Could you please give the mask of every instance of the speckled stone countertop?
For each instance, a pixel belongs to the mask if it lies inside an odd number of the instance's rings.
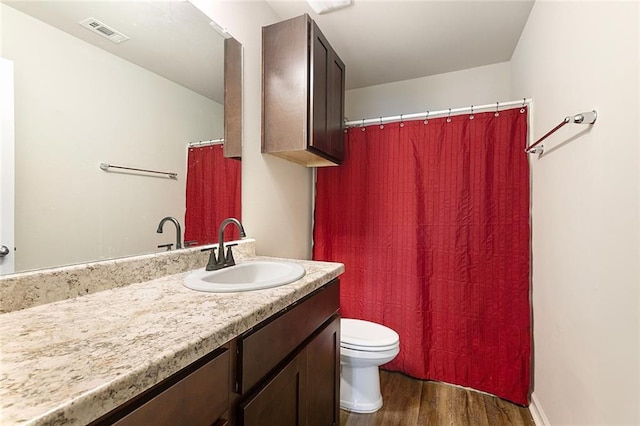
[[[218,245],[211,245],[194,247],[145,255],[120,258],[32,271],[0,276],[0,313],[4,313],[59,301],[118,287],[122,287],[204,267],[210,254],[201,250]],[[238,244],[232,249],[236,259],[255,257],[255,239],[247,238],[233,242]]]
[[[295,260],[305,267],[307,275],[292,284],[265,290],[237,293],[218,294],[198,292],[185,288],[182,284],[188,272],[177,274],[7,313],[0,315],[1,376],[0,381],[0,424],[87,424],[229,341],[253,326],[332,280],[344,271],[343,264]],[[261,256],[243,261],[270,259]]]

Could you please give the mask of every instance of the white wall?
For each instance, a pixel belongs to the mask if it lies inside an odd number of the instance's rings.
[[[567,125],[545,142],[546,152],[541,158],[531,157],[533,192],[533,287],[535,366],[535,394],[551,425],[640,425],[640,317],[640,174],[640,132],[639,5],[638,1],[560,2],[536,1],[512,60],[513,93],[534,98],[533,133],[538,138],[567,116],[592,109],[598,109],[599,117],[594,127]]]
[[[510,79],[510,66],[507,62],[470,69],[357,89],[347,91],[345,109],[348,120],[354,120],[413,113],[418,113],[474,105],[479,105],[511,100]]]
[[[242,174],[242,221],[249,236],[256,238],[256,250],[259,255],[269,255],[296,258],[309,258],[311,253],[311,223],[312,177],[311,170],[290,162],[261,153],[261,27],[280,20],[273,10],[263,1],[232,1],[191,0],[196,6],[231,33],[243,46],[244,71],[243,90],[243,141]]]
[[[168,224],[161,236],[154,231],[163,216],[175,216],[184,224],[186,156],[186,146],[189,141],[222,137],[222,106],[189,90],[90,45],[2,4],[1,8],[2,56],[15,61],[16,179],[16,270],[21,270],[157,251],[156,245],[175,241],[175,232]],[[100,162],[177,172],[178,180],[104,172],[97,167]]]

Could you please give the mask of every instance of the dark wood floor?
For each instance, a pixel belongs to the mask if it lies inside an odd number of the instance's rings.
[[[528,409],[505,401],[492,396],[437,382],[423,381],[411,378],[400,373],[380,371],[381,387],[384,405],[378,412],[371,414],[358,414],[341,411],[340,422],[341,426],[368,426],[372,425],[389,426],[398,425],[405,426],[420,425],[489,426],[512,425],[535,426]]]

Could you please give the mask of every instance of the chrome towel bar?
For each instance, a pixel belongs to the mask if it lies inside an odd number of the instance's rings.
[[[564,120],[540,138],[534,143],[525,149],[525,153],[537,153],[542,154],[544,151],[544,146],[539,144],[562,127],[567,124],[571,122],[575,124],[587,124],[591,125],[595,123],[597,118],[597,113],[596,109],[591,111],[577,114],[572,117],[568,116],[564,118]]]
[[[105,171],[107,171],[111,168],[142,172],[167,175],[170,179],[177,179],[177,173],[151,170],[138,168],[136,168],[123,166],[113,165],[105,163],[100,163],[99,168]]]

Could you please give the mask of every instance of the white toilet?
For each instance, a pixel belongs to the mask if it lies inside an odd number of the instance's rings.
[[[357,413],[372,413],[376,411],[382,406],[383,402],[380,390],[379,372],[378,367],[394,359],[399,352],[399,335],[391,329],[382,325],[366,321],[355,319],[341,318],[340,366],[341,366],[340,408]]]

